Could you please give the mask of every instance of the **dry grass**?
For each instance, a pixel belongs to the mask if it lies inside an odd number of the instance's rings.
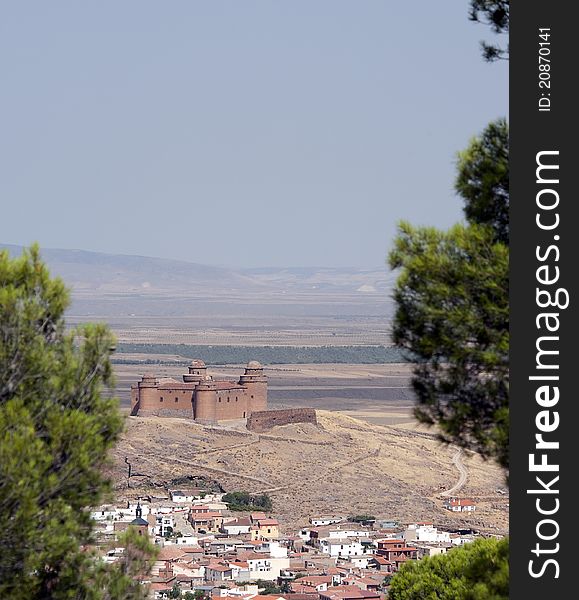
[[[507,498],[497,494],[496,489],[505,487],[502,470],[476,456],[464,457],[470,477],[460,495],[481,498],[477,512],[472,515],[455,515],[442,509],[439,494],[453,485],[458,480],[458,472],[452,461],[454,449],[441,446],[431,433],[416,426],[378,426],[339,413],[318,410],[319,425],[302,424],[277,427],[264,435],[249,434],[240,422],[226,427],[209,428],[183,419],[130,417],[127,421],[127,430],[114,455],[115,465],[113,472],[118,495],[127,495],[124,459],[128,455],[135,471],[149,476],[131,480],[139,489],[130,491],[130,495],[165,486],[174,478],[189,475],[201,475],[215,479],[227,490],[269,491],[274,501],[274,513],[288,532],[307,523],[308,517],[321,513],[342,514],[372,514],[378,517],[399,519],[404,522],[427,520],[441,525],[472,526],[485,532],[506,533],[508,526]]]

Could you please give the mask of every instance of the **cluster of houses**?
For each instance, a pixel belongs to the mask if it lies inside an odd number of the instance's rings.
[[[130,527],[151,538],[159,547],[159,552],[150,574],[142,581],[149,586],[151,598],[159,599],[179,597],[201,599],[234,598],[238,600],[251,600],[259,594],[259,600],[381,600],[385,597],[390,578],[405,562],[444,553],[475,538],[471,530],[444,531],[427,522],[403,525],[398,522],[372,519],[350,522],[342,515],[312,517],[308,525],[288,535],[280,530],[279,522],[270,515],[258,511],[239,517],[231,515],[222,499],[223,494],[205,494],[195,490],[188,492],[175,490],[167,498],[145,499],[122,507],[102,506],[92,512],[103,548],[112,548],[104,552],[104,560],[115,562],[124,551],[113,546],[118,533]]]

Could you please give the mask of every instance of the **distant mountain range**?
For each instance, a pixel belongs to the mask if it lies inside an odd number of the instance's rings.
[[[211,297],[225,292],[239,296],[260,294],[302,294],[327,296],[332,294],[383,295],[392,288],[394,277],[387,267],[366,269],[350,268],[303,267],[238,269],[213,266],[183,261],[131,255],[123,255],[77,250],[41,248],[41,252],[52,273],[63,278],[76,296],[95,295],[167,295]],[[22,252],[22,246],[0,244],[0,249],[7,249],[14,257]]]

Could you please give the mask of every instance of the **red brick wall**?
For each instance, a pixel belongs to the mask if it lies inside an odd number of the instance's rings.
[[[174,389],[160,389],[156,387],[144,387],[140,386],[138,390],[138,401],[134,409],[131,414],[178,416],[192,417],[192,390]]]
[[[217,391],[216,414],[216,420],[222,420],[240,419],[248,416],[248,394],[247,390],[236,388],[238,389],[222,390]]]

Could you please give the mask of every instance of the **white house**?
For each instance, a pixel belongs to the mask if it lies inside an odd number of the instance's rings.
[[[353,537],[359,538],[362,537],[370,537],[370,530],[351,528],[353,527],[337,527],[337,528],[329,530],[327,537],[331,539],[339,539]]]
[[[97,508],[91,511],[91,518],[96,521],[113,521],[120,520],[121,516],[121,512],[117,508],[105,505]]]
[[[313,517],[308,520],[314,526],[322,526],[335,524],[340,522],[344,520],[344,516],[322,516],[318,517]]]
[[[446,543],[450,542],[450,532],[438,531],[436,527],[434,527],[432,523],[424,523],[410,524],[403,534],[403,538],[408,542],[442,543]]]
[[[175,528],[175,522],[174,517],[170,514],[161,514],[156,514],[155,534],[164,537],[168,533],[172,533]]]
[[[287,547],[281,545],[280,542],[272,540],[263,540],[259,546],[255,547],[255,552],[264,552],[269,554],[273,558],[288,558],[288,551]]]
[[[338,558],[337,566],[340,566],[340,561],[346,561],[356,568],[363,569],[368,568],[369,563],[374,559],[374,555],[365,554],[361,555],[356,555],[342,556]]]
[[[210,564],[205,567],[205,578],[207,581],[216,582],[231,580],[233,579],[233,574],[234,570],[232,566],[221,563],[217,564]]]
[[[320,548],[322,553],[334,557],[341,557],[360,556],[365,554],[365,550],[363,545],[358,539],[346,538],[325,538],[320,541]]]
[[[441,554],[445,554],[454,546],[450,543],[436,543],[432,542],[430,543],[424,542],[422,543],[416,543],[412,544],[417,548],[417,558],[421,559],[425,557],[435,556]]]
[[[192,503],[198,496],[197,492],[190,491],[176,490],[169,490],[170,497],[173,502],[180,503]]]
[[[249,518],[236,518],[223,523],[222,527],[222,531],[230,536],[234,536],[244,534],[248,534],[250,530],[252,524]]]
[[[476,509],[476,505],[474,501],[470,499],[466,498],[448,498],[443,502],[443,507],[448,510],[455,512],[474,512]]]
[[[242,558],[240,563],[243,567],[236,576],[236,580],[241,581],[248,581],[261,579],[271,581],[277,580],[280,576],[282,571],[289,569],[290,562],[288,557],[275,557],[268,555],[263,555],[256,553],[250,553]]]
[[[457,546],[461,546],[467,543],[470,543],[474,541],[475,537],[471,535],[460,535],[456,534],[458,535],[451,535],[451,539],[450,540],[453,545]]]

